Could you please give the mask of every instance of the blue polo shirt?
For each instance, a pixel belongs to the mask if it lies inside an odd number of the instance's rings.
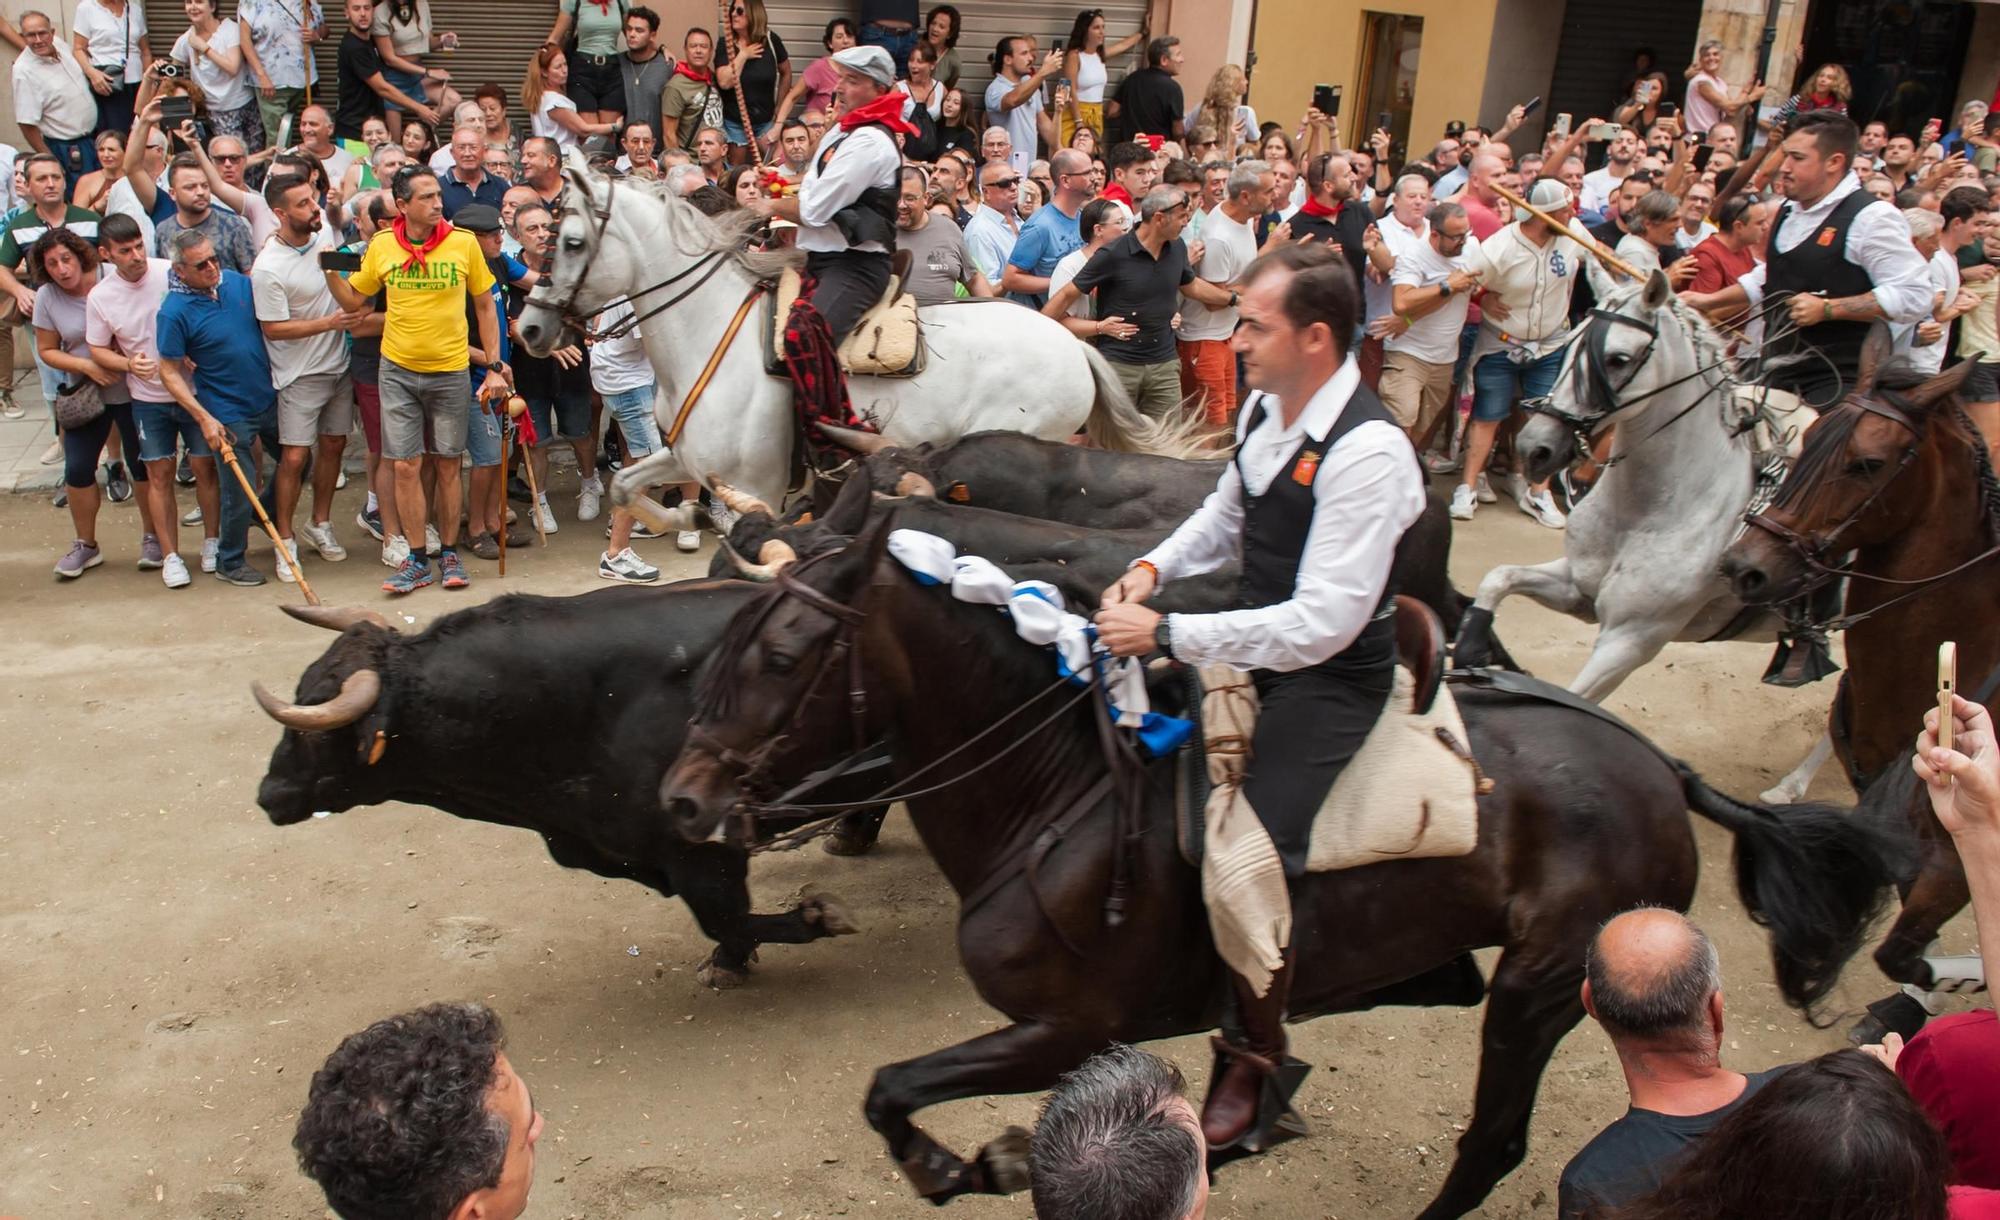
[[[1079,232],[1079,217],[1066,215],[1052,204],[1044,204],[1023,224],[1008,262],[1030,276],[1049,277],[1060,260],[1084,244]],[[1046,294],[1010,294],[1014,299],[1038,308],[1046,302]]]
[[[157,351],[162,360],[191,359],[195,365],[193,380],[195,393],[203,408],[222,423],[239,423],[259,416],[274,406],[276,399],[263,334],[256,317],[250,277],[225,269],[215,297],[185,288],[176,273],[170,273],[169,289],[156,320]]]
[[[516,258],[503,253],[499,257],[487,257],[487,265],[495,277],[491,293],[499,326],[500,360],[511,365],[512,359],[506,289],[526,277],[530,269]],[[467,303],[468,334],[475,343],[478,337],[477,318],[470,296]],[[468,368],[475,394],[485,380],[488,370],[475,365]]]
[[[444,218],[450,220],[462,207],[475,202],[486,204],[498,210],[503,206],[505,192],[509,189],[509,183],[483,171],[479,183],[474,187],[468,187],[457,180],[455,167],[440,176],[441,200]]]

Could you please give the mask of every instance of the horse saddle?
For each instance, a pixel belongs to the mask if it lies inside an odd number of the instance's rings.
[[[900,249],[893,255],[893,271],[881,299],[869,309],[839,346],[838,355],[845,372],[851,376],[912,377],[924,371],[926,356],[916,298],[904,289],[911,253]],[[786,376],[783,360],[784,330],[792,308],[800,295],[801,279],[797,268],[785,269],[774,292],[770,295],[767,319],[771,341],[766,360],[767,372],[777,376]]]

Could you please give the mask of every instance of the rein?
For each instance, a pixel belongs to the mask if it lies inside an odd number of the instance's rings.
[[[1620,391],[1629,386],[1654,353],[1660,330],[1653,323],[1610,310],[1595,308],[1590,311],[1591,322],[1569,341],[1583,345],[1570,362],[1565,375],[1584,382],[1576,398],[1598,408],[1587,412],[1570,413],[1554,407],[1552,395],[1522,401],[1525,410],[1548,416],[1569,429],[1581,457],[1591,458],[1590,436],[1599,424],[1614,414],[1699,378],[1706,384],[1706,391],[1640,439],[1639,445],[1666,430],[1713,395],[1722,394],[1727,404],[1731,382],[1727,356],[1711,364],[1699,365],[1692,372],[1629,398],[1620,398]],[[1615,382],[1607,363],[1605,349],[1613,324],[1631,327],[1644,333],[1647,341],[1622,382]],[[1742,435],[1756,425],[1754,413],[1745,423],[1732,423],[1724,416],[1732,435]],[[1709,382],[1706,375],[1718,369],[1724,370],[1721,383]],[[1615,455],[1598,464],[1606,467],[1623,460],[1624,455]]]

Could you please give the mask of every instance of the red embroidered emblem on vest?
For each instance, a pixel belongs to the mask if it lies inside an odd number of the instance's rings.
[[[1817,238],[1817,245],[1824,247],[1831,247],[1837,235],[1835,228],[1830,226],[1822,229]]]
[[[1306,450],[1300,456],[1294,470],[1293,477],[1295,482],[1303,486],[1311,486],[1322,456],[1316,451]]]

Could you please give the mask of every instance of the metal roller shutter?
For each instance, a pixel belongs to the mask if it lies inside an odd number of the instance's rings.
[[[1570,113],[1577,124],[1593,116],[1608,117],[1618,100],[1619,88],[1630,73],[1635,51],[1645,46],[1654,49],[1656,67],[1667,75],[1669,97],[1678,103],[1685,86],[1681,73],[1698,39],[1701,10],[1700,0],[1664,0],[1636,6],[1624,0],[1568,0],[1549,98],[1544,108],[1548,114]]]

